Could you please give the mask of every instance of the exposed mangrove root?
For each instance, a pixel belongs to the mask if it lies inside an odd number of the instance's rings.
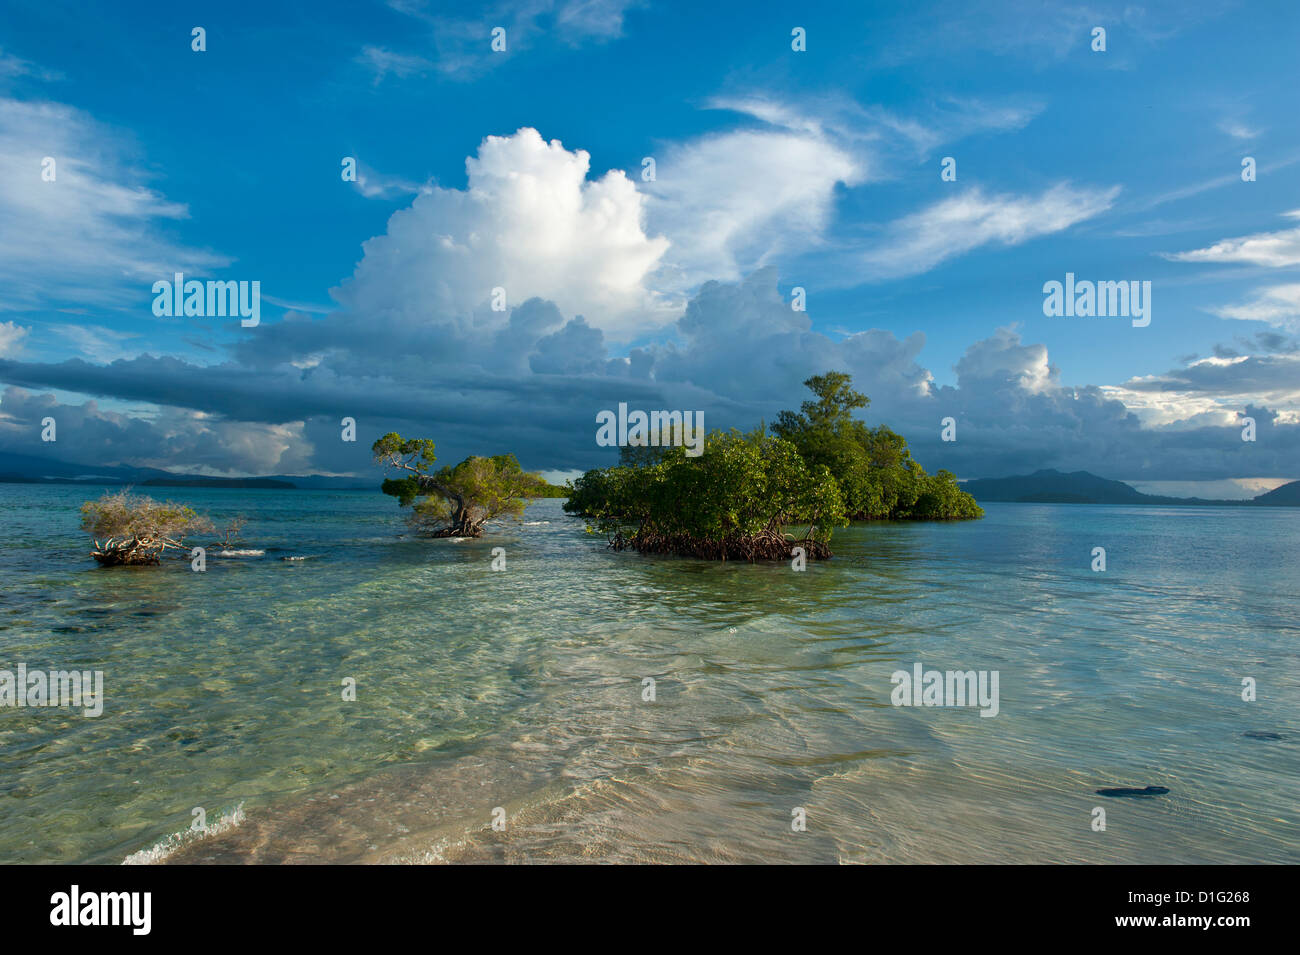
[[[481,537],[483,533],[483,527],[482,523],[464,522],[450,525],[426,533],[422,535],[432,538],[446,538],[450,537],[477,538]]]
[[[788,560],[795,556],[792,551],[797,547],[803,548],[808,559],[830,559],[833,555],[826,543],[809,535],[801,539],[792,538],[773,528],[769,528],[758,534],[745,536],[730,536],[719,540],[699,538],[684,534],[663,534],[648,525],[644,525],[631,535],[618,531],[608,544],[614,550],[632,549],[642,553],[670,554],[710,560],[744,560],[750,562]]]
[[[94,541],[95,548],[90,555],[102,566],[150,566],[159,565],[162,552],[168,546],[177,546],[157,539],[132,537],[124,539],[110,539],[104,542]]]

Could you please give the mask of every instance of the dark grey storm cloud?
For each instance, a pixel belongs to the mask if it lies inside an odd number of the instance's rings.
[[[739,283],[708,282],[697,292],[668,340],[635,348],[625,357],[611,356],[601,330],[578,315],[567,319],[553,303],[533,298],[504,313],[476,311],[473,321],[416,321],[403,311],[361,314],[343,309],[320,319],[297,316],[261,327],[256,338],[233,348],[227,362],[202,367],[176,358],[146,356],[99,365],[76,359],[50,365],[0,359],[0,380],[12,385],[0,405],[0,448],[55,455],[38,441],[40,417],[53,414],[59,422],[58,457],[81,460],[265,473],[366,472],[369,442],[389,429],[436,439],[442,461],[512,449],[529,468],[568,470],[609,464],[611,452],[595,445],[595,413],[626,401],[630,408],[703,410],[707,427],[751,427],[804,400],[803,379],[830,369],[846,371],[872,400],[866,420],[887,423],[906,436],[927,468],[947,467],[965,477],[999,475],[1049,467],[1090,470],[1125,479],[1183,480],[1300,475],[1300,428],[1261,406],[1240,411],[1257,419],[1257,442],[1241,442],[1239,425],[1213,413],[1160,427],[1145,426],[1123,401],[1098,387],[1064,386],[1043,345],[1023,342],[1011,328],[971,344],[956,367],[956,385],[937,386],[920,360],[926,337],[871,330],[837,340],[811,329],[809,318],[780,297],[773,270],[760,270]],[[1131,394],[1164,392],[1212,397],[1295,389],[1296,355],[1280,353],[1195,364],[1123,386]],[[41,388],[160,405],[164,411],[150,419],[104,412],[94,405],[64,405],[24,390]],[[342,442],[340,422],[345,415],[358,421],[358,442]],[[957,421],[957,442],[939,440],[944,417]]]

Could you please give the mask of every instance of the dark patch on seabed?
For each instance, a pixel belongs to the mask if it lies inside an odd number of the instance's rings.
[[[1116,788],[1107,788],[1096,790],[1097,794],[1108,797],[1128,797],[1141,798],[1168,794],[1170,790],[1162,786],[1148,786],[1141,789],[1120,787]]]
[[[1285,739],[1284,735],[1279,733],[1263,731],[1247,731],[1242,734],[1245,738],[1260,740],[1266,740],[1273,741]]]

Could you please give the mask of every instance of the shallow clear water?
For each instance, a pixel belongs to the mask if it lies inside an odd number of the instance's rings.
[[[177,560],[161,568],[97,569],[77,528],[77,506],[98,489],[0,484],[0,668],[104,670],[106,707],[99,719],[65,709],[0,709],[0,862],[116,862],[188,829],[197,806],[210,823],[242,803],[242,823],[206,837],[174,839],[169,861],[295,861],[1294,862],[1300,859],[1300,694],[1295,597],[1300,591],[1300,509],[988,504],[981,522],[865,525],[835,532],[835,559],[796,573],[787,565],[726,565],[610,553],[552,500],[530,504],[523,521],[468,542],[406,540],[394,500],[372,492],[152,489],[220,517],[247,513],[246,543],[265,555],[210,560],[204,575]],[[1001,711],[890,705],[891,673],[919,662],[929,669],[998,670]],[[1166,785],[1170,794],[1150,799],[1100,798],[1098,787]],[[1090,571],[1092,547],[1107,548],[1108,571]],[[1258,681],[1258,701],[1242,702],[1242,678]],[[807,811],[807,832],[790,830],[795,807]],[[642,678],[656,679],[657,701],[642,701]],[[357,702],[341,700],[342,680],[356,679]],[[506,571],[490,570],[495,546],[506,548]],[[1095,806],[1106,809],[1106,831],[1091,829]],[[495,807],[505,810],[505,831],[490,828]]]

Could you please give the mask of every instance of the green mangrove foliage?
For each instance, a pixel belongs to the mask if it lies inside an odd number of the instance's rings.
[[[759,430],[746,434],[734,431],[709,433],[702,456],[688,457],[683,447],[655,449],[661,452],[641,466],[623,465],[588,472],[574,482],[565,511],[587,517],[589,529],[607,534],[614,549],[632,548],[641,552],[668,553],[712,559],[782,559],[791,556],[794,547],[802,546],[808,558],[831,557],[828,543],[832,527],[846,524],[842,493],[824,466],[809,467],[792,443]],[[786,535],[784,528],[790,525],[806,527],[801,539]]]
[[[568,487],[554,485],[544,482],[542,486],[530,496],[541,498],[563,498],[568,496],[569,492]]]
[[[771,431],[792,443],[810,466],[824,465],[831,472],[844,495],[846,510],[851,520],[884,519],[942,520],[980,518],[984,513],[971,495],[961,490],[954,474],[944,469],[931,476],[911,456],[904,438],[883,425],[871,428],[851,416],[853,411],[867,406],[870,399],[851,388],[851,376],[840,372],[830,372],[807,379],[804,383],[815,394],[815,400],[803,401],[800,412],[781,411]]]
[[[455,466],[431,470],[436,460],[434,442],[427,439],[404,439],[394,431],[377,440],[372,447],[375,462],[389,471],[404,472],[401,477],[385,479],[382,486],[383,493],[397,497],[401,506],[412,508],[407,524],[419,535],[435,537],[480,537],[487,522],[502,516],[519,516],[526,507],[526,498],[544,496],[548,485],[539,475],[523,471],[513,453],[488,457],[471,456]]]
[[[850,375],[830,371],[804,381],[815,395],[797,411],[781,411],[769,435],[763,427],[749,434],[715,431],[708,436],[702,456],[688,457],[681,446],[624,446],[618,466],[589,471],[572,484],[565,511],[586,517],[589,529],[607,534],[612,547],[721,559],[778,559],[790,556],[793,546],[804,545],[808,557],[828,558],[831,529],[856,519],[959,519],[980,517],[984,512],[947,469],[930,476],[911,456],[904,438],[883,425],[873,428],[853,418],[853,412],[867,406],[870,399],[852,389]],[[803,539],[797,541],[784,534],[785,525],[807,525]]]

